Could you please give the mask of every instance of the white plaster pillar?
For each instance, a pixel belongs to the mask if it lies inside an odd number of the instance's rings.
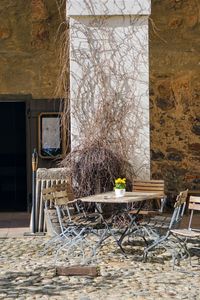
[[[120,99],[129,109],[127,116],[124,115],[124,123],[128,129],[122,135],[123,138],[130,141],[126,146],[129,160],[140,177],[147,178],[150,176],[150,148],[149,125],[149,66],[148,43],[148,17],[150,13],[151,5],[151,0],[68,0],[68,15],[70,18],[70,90],[71,112],[71,137],[72,149],[77,145],[83,143],[85,138],[82,128],[87,128],[88,123],[93,124],[94,132],[96,129],[94,116],[98,108],[98,104],[104,101],[108,101],[107,105],[109,105],[109,99]]]

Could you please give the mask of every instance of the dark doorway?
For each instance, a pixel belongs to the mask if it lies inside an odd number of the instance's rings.
[[[0,102],[0,211],[27,211],[27,194],[26,171],[26,132],[25,109],[25,103],[19,102]]]

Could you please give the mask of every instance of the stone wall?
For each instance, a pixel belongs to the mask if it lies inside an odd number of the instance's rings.
[[[58,63],[56,57],[56,36],[58,27],[61,22],[55,0],[1,0],[0,3],[0,64],[0,94],[31,94],[34,99],[38,99],[53,98],[58,71]]]
[[[167,182],[168,190],[179,190],[185,187],[200,189],[200,83],[199,79],[200,73],[200,62],[199,58],[200,42],[200,2],[195,0],[152,0],[152,8],[150,38],[150,76],[151,132],[151,173],[154,178],[164,178]]]

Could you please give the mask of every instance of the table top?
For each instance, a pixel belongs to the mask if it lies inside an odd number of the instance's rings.
[[[163,196],[164,195],[159,192],[126,192],[124,196],[122,197],[117,197],[115,196],[115,192],[106,192],[108,193],[103,193],[90,196],[86,197],[80,197],[80,199],[84,202],[103,203],[128,203],[138,202],[140,201],[162,198]]]

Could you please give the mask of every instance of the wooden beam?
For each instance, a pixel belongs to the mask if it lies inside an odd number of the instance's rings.
[[[68,266],[56,267],[56,275],[59,276],[88,276],[95,277],[100,276],[100,268],[97,266],[85,266],[75,265],[73,266]]]

